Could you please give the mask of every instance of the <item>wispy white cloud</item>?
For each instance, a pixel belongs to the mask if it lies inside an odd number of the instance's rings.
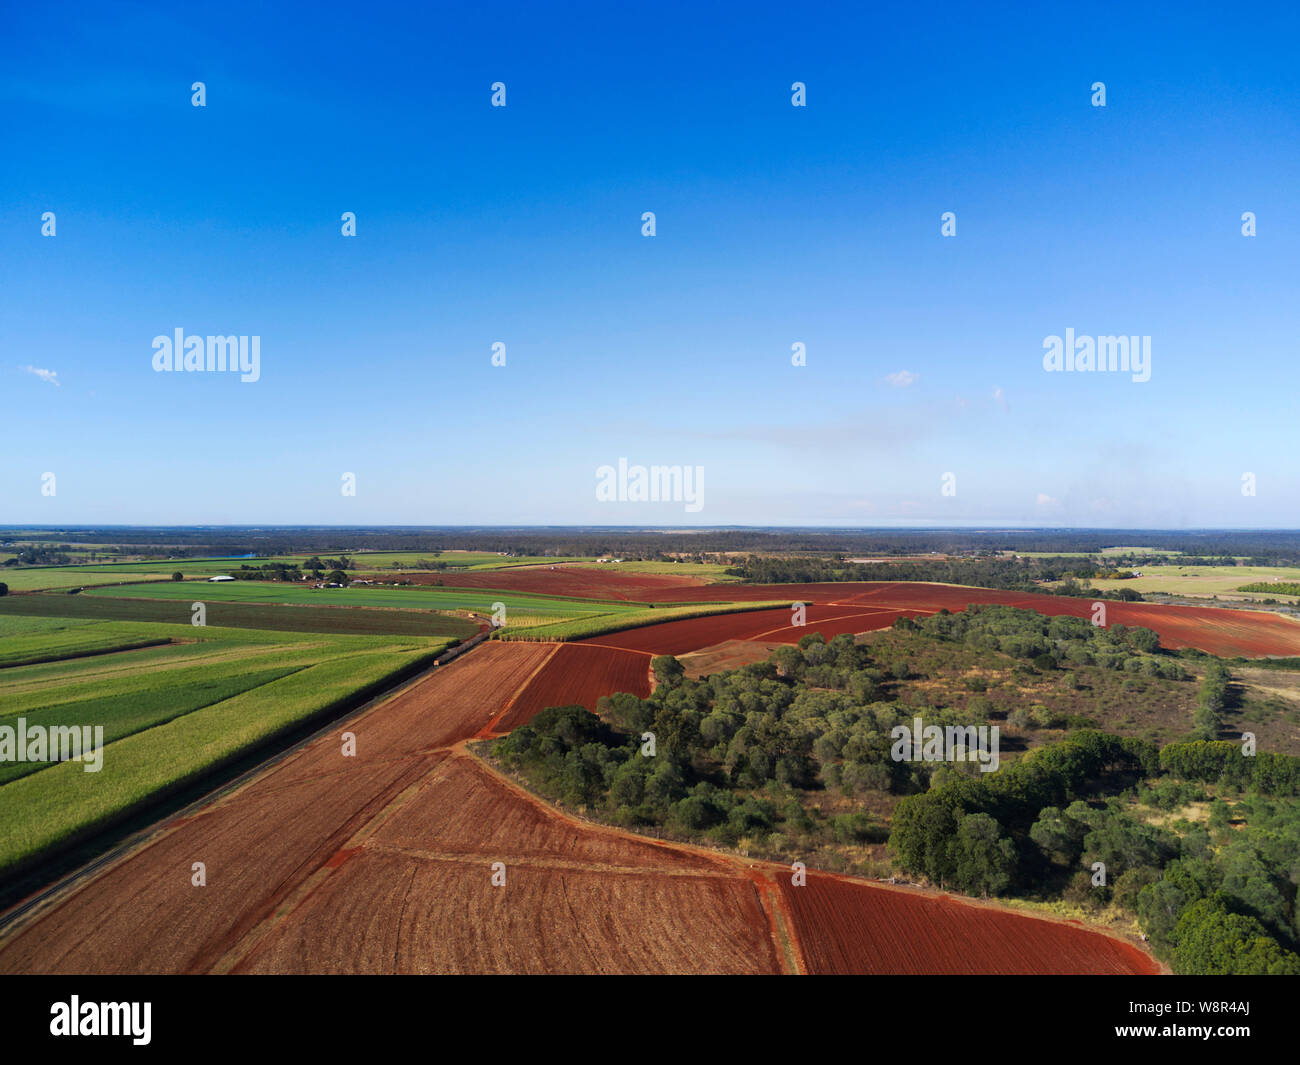
[[[910,371],[905,370],[902,370],[886,375],[885,380],[894,387],[906,387],[912,384],[918,379],[918,375]]]
[[[57,379],[58,376],[57,371],[39,368],[29,365],[19,367],[26,372],[38,377],[43,380],[56,386],[60,386],[61,382]]]
[[[1037,493],[1036,502],[1038,506],[1054,506],[1059,505],[1059,500],[1045,493]]]

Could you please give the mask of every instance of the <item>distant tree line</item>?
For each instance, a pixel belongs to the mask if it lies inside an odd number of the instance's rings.
[[[724,552],[768,553],[839,557],[947,554],[977,557],[1003,551],[1046,553],[1079,552],[1096,555],[1114,545],[1183,553],[1168,560],[1183,564],[1232,564],[1237,555],[1256,565],[1300,564],[1300,532],[1271,530],[995,530],[910,529],[864,530],[791,528],[715,529],[679,533],[640,528],[372,527],[329,528],[311,527],[258,528],[82,527],[74,529],[22,530],[10,540],[48,541],[52,544],[130,544],[135,554],[152,551],[159,557],[233,556],[251,553],[260,556],[317,552],[479,550],[538,556],[595,555],[655,559],[681,554],[690,557],[718,556]],[[1106,559],[1112,565],[1147,565],[1157,560],[1137,554]]]
[[[1295,596],[1300,596],[1300,582],[1255,582],[1241,586],[1238,590],[1242,592],[1255,593],[1277,594]]]
[[[873,563],[855,563],[827,558],[752,556],[734,564],[725,572],[751,583],[801,583],[863,581],[929,581],[1008,590],[1126,601],[1141,601],[1142,595],[1129,588],[1102,592],[1084,587],[1075,579],[1079,571],[1090,575],[1091,569],[1081,570],[1077,558],[976,558],[956,560],[921,560]],[[1041,586],[1044,581],[1064,581],[1055,588]]]
[[[67,552],[67,547],[24,546],[15,548],[13,557],[4,560],[3,565],[7,567],[30,566],[42,566],[65,565],[72,562],[72,558]]]

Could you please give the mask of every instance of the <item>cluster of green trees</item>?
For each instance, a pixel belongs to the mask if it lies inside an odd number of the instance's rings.
[[[1270,593],[1294,596],[1300,596],[1300,582],[1255,582],[1241,586],[1238,590],[1242,592],[1255,593]]]
[[[996,773],[975,777],[940,768],[927,792],[902,798],[895,809],[890,847],[902,869],[971,894],[1001,894],[1011,890],[1028,890],[1043,880],[1048,869],[1045,855],[1029,843],[1031,829],[1041,815],[1117,782],[1130,781],[1158,767],[1158,749],[1147,741],[1117,737],[1094,730],[1080,730],[1053,746],[1038,749]],[[963,827],[971,816],[977,820],[963,833]]]
[[[1232,807],[1221,798],[1212,802],[1208,826],[1195,826],[1181,838],[1179,854],[1139,891],[1134,908],[1156,951],[1179,973],[1300,975],[1300,928],[1297,924],[1295,872],[1300,866],[1300,803],[1250,793]]]
[[[1209,741],[1217,739],[1222,723],[1222,715],[1236,700],[1236,694],[1232,686],[1230,671],[1219,661],[1209,660],[1198,693],[1198,699],[1194,719],[1194,735],[1197,739]]]
[[[770,660],[697,680],[687,679],[679,662],[667,655],[653,660],[658,686],[648,698],[622,692],[600,700],[598,717],[579,707],[550,708],[500,742],[495,752],[505,765],[524,772],[537,790],[571,804],[585,806],[618,824],[655,827],[684,836],[703,836],[732,846],[741,838],[764,838],[768,849],[779,851],[785,842],[805,846],[883,839],[882,826],[863,813],[825,817],[802,802],[805,793],[831,787],[848,796],[873,790],[907,793],[927,786],[931,766],[926,763],[897,762],[890,757],[892,727],[911,724],[917,710],[885,701],[885,686],[910,672],[905,657],[878,661],[848,634],[828,641],[813,632],[796,647],[779,647]],[[926,724],[972,724],[977,718],[954,709],[925,710]],[[646,754],[646,735],[653,735],[653,754]]]
[[[256,566],[242,565],[237,569],[232,570],[230,575],[239,580],[247,580],[298,581],[303,579],[303,570],[295,563],[274,562]]]
[[[1095,625],[1086,619],[1063,616],[1047,617],[1038,612],[1005,606],[974,604],[958,614],[945,610],[919,619],[901,618],[894,623],[895,630],[920,633],[941,640],[961,643],[981,651],[996,651],[1030,661],[1037,669],[1048,670],[1065,667],[1092,666],[1175,680],[1187,679],[1188,673],[1175,658],[1160,653],[1159,636],[1150,629],[1117,624],[1107,627]]]
[[[1130,588],[1102,592],[1091,589],[1074,579],[1080,574],[1091,575],[1092,569],[1080,570],[1078,558],[1010,558],[981,556],[948,560],[917,560],[859,563],[822,557],[783,557],[751,555],[743,561],[734,563],[725,571],[750,583],[806,583],[860,581],[929,581],[1008,590],[1125,601],[1141,601],[1142,595]],[[1055,587],[1043,587],[1041,581],[1064,581]]]
[[[687,679],[679,662],[667,655],[654,659],[657,689],[645,699],[624,692],[600,700],[598,717],[574,706],[541,715],[503,741],[497,751],[505,764],[524,773],[537,790],[621,824],[645,826],[732,843],[744,835],[776,833],[785,841],[813,847],[872,827],[869,818],[847,823],[820,820],[807,796],[827,791],[850,799],[876,794],[909,795],[928,789],[935,763],[894,759],[892,730],[921,716],[927,725],[964,727],[988,722],[988,699],[972,699],[964,707],[904,705],[893,697],[899,684],[913,677],[912,648],[893,640],[860,645],[846,633],[829,640],[811,632],[796,645],[778,648],[767,661],[697,680]],[[1104,630],[1079,619],[1053,618],[1009,607],[978,607],[961,614],[942,613],[896,627],[980,649],[1012,653],[1053,669],[1058,661],[1123,667],[1125,660],[1157,661],[1158,640],[1149,630],[1117,626]],[[641,735],[654,735],[655,755],[641,754]],[[1071,727],[1090,722],[1042,720],[1043,727]],[[752,798],[772,820],[752,821]],[[979,774],[975,762],[964,762],[957,772]]]
[[[353,570],[357,567],[355,561],[347,555],[341,555],[336,558],[328,558],[322,559],[318,556],[314,555],[302,564],[302,569],[309,570],[317,574],[323,571],[342,571]]]
[[[1062,579],[1069,568],[1078,564],[1075,559],[1012,559],[984,557],[955,560],[916,560],[876,563],[855,563],[823,557],[783,557],[767,555],[751,555],[742,561],[734,562],[725,572],[751,583],[806,583],[860,581],[932,581],[1013,590],[1038,590],[1034,581]]]
[[[780,825],[797,834],[813,828],[813,820],[796,800],[770,776],[765,786],[758,781],[758,771],[746,777],[753,790],[749,795],[710,781],[710,774],[695,767],[689,753],[690,723],[662,706],[653,716],[635,715],[651,729],[658,728],[653,756],[637,734],[611,730],[600,718],[580,706],[548,708],[498,743],[494,752],[506,767],[523,771],[537,791],[573,806],[604,813],[612,822],[632,827],[656,826],[683,837],[702,836],[734,847],[749,837],[769,834]],[[868,832],[871,819],[851,818],[830,829],[851,834],[856,826]],[[796,762],[783,766],[781,776],[801,772]]]
[[[24,546],[16,547],[13,556],[4,560],[2,564],[7,567],[30,566],[49,566],[70,564],[73,560],[67,552],[67,545],[58,546]]]
[[[1186,824],[1182,834],[1149,825],[1129,812],[1128,795],[1136,793],[1159,808],[1176,809],[1206,796],[1199,789],[1163,772],[1199,771],[1206,780],[1227,781],[1226,762],[1263,764],[1234,747],[1233,753],[1203,750],[1216,744],[1177,744],[1160,750],[1145,741],[1080,730],[1053,747],[1041,748],[989,778],[971,778],[948,772],[937,774],[929,791],[902,799],[895,810],[889,844],[901,868],[971,894],[1046,893],[1093,907],[1114,903],[1136,914],[1158,953],[1180,973],[1300,973],[1300,928],[1296,923],[1296,870],[1300,868],[1300,802],[1266,799],[1261,783],[1292,796],[1300,784],[1300,758],[1272,754],[1273,776],[1246,770],[1245,777],[1256,789],[1244,802],[1246,810],[1263,811],[1258,828],[1246,833],[1229,829],[1228,804],[1216,799],[1208,827]]]
[[[348,579],[344,571],[357,568],[354,560],[345,555],[337,559],[331,558],[324,559],[314,556],[301,564],[273,561],[258,565],[243,564],[230,575],[241,580],[301,581],[304,577],[304,570],[315,580],[325,579],[335,583],[347,583]]]
[[[1073,576],[1056,586],[1049,588],[1035,588],[1034,591],[1070,597],[1129,602],[1137,602],[1144,601],[1144,597],[1134,588],[1099,590],[1089,587],[1086,578],[1082,584]]]
[[[1183,779],[1223,785],[1240,789],[1255,789],[1268,795],[1300,797],[1300,759],[1276,752],[1262,752],[1248,753],[1244,744],[1232,741],[1198,741],[1168,744],[1160,750],[1160,766],[1162,771]]]

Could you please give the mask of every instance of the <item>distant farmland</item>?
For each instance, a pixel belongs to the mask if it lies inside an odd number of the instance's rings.
[[[0,597],[0,615],[38,617],[55,617],[178,624],[191,624],[191,602],[204,601],[207,626],[265,630],[363,635],[399,635],[465,638],[477,632],[477,626],[471,621],[429,611],[322,607],[211,601],[194,585],[189,586],[193,592],[182,600],[110,598],[86,595],[49,594]]]
[[[174,572],[182,572],[187,579],[234,573],[243,565],[257,567],[273,562],[301,565],[314,556],[303,554],[255,557],[103,561],[56,566],[0,567],[0,580],[8,584],[13,591],[23,591],[98,585],[154,580],[168,580]],[[508,557],[488,552],[359,552],[333,552],[319,555],[322,560],[346,554],[355,567],[349,574],[376,573],[390,577],[405,577],[404,570],[426,561],[444,564],[447,568],[436,572],[449,576],[459,572],[481,572],[524,565],[590,561],[595,558]]]
[[[505,603],[508,624],[524,624],[531,617],[544,618],[549,622],[644,609],[640,604],[528,595],[502,590],[429,587],[361,587],[317,589],[296,584],[255,581],[215,583],[185,581],[87,590],[84,595],[120,599],[137,596],[144,599],[216,602],[270,603],[386,609],[468,611],[490,616],[497,602]]]

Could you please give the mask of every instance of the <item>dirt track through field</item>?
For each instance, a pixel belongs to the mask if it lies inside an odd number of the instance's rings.
[[[1143,972],[1154,966],[1142,952],[1092,931],[1000,912],[996,927],[981,935],[968,906],[929,895],[910,895],[863,881],[811,876],[806,888],[790,888],[790,868],[644,838],[587,822],[538,800],[468,752],[466,741],[500,731],[520,703],[519,720],[536,711],[567,673],[584,699],[599,697],[601,685],[624,685],[648,663],[644,655],[566,651],[549,644],[489,642],[311,742],[236,789],[161,827],[115,861],[62,889],[0,932],[0,973],[392,972],[580,972],[757,973],[843,971],[933,972],[936,952],[974,934],[980,946],[968,971],[1000,941],[1034,943],[1028,955],[1008,950],[988,958],[992,971]],[[342,755],[342,733],[355,734],[356,756]],[[205,863],[207,886],[193,886],[195,862]],[[600,678],[573,675],[594,668]]]

